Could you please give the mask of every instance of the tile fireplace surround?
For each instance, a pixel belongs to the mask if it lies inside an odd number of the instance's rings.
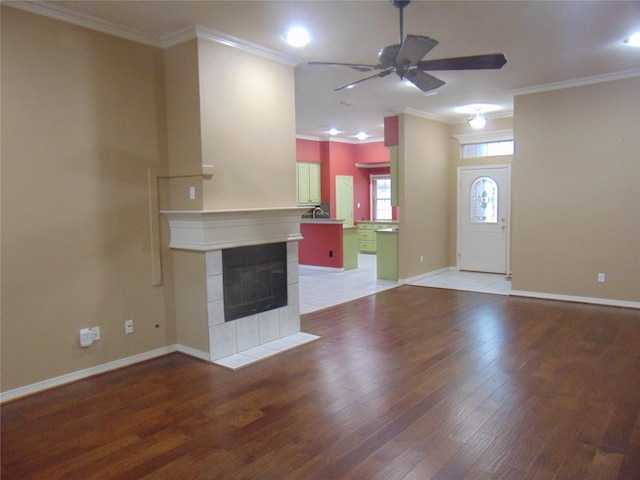
[[[300,317],[298,271],[298,241],[302,239],[300,232],[301,215],[306,208],[277,208],[189,211],[161,211],[169,222],[171,239],[169,244],[170,248],[205,253],[206,277],[201,280],[206,283],[207,318],[200,319],[208,326],[209,344],[208,360],[212,362],[233,369],[237,369],[286,350],[317,339],[317,336],[300,332]],[[280,308],[245,317],[229,322],[224,322],[222,249],[273,243],[287,242],[287,288],[288,304]]]

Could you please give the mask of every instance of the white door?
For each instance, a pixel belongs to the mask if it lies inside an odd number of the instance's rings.
[[[510,165],[474,167],[459,167],[458,175],[458,269],[463,270],[496,273],[506,273],[508,266],[509,239]]]
[[[336,218],[340,219],[344,219],[344,226],[354,226],[353,191],[353,176],[344,176],[336,175]]]

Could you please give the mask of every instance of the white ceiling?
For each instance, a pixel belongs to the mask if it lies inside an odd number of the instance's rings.
[[[623,44],[623,39],[640,30],[640,1],[414,1],[404,10],[404,33],[429,36],[441,42],[425,58],[432,59],[503,52],[509,61],[501,70],[432,72],[447,83],[434,94],[426,95],[413,86],[404,85],[396,75],[370,80],[352,89],[334,92],[333,88],[372,75],[347,68],[305,65],[308,60],[375,64],[380,47],[399,42],[398,10],[386,0],[332,1],[67,1],[35,2],[31,4],[82,17],[79,23],[92,23],[100,28],[122,32],[125,36],[158,45],[176,31],[198,25],[280,53],[296,61],[296,121],[298,134],[326,138],[326,131],[333,126],[342,131],[341,138],[350,139],[361,129],[378,138],[382,136],[383,116],[408,111],[453,123],[466,121],[466,115],[453,112],[457,106],[474,103],[492,103],[501,108],[491,116],[509,116],[513,113],[513,94],[640,74],[640,49]],[[294,25],[306,26],[313,40],[305,49],[296,49],[285,44],[283,38],[286,29]]]

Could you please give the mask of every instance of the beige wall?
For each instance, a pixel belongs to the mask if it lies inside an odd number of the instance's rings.
[[[514,127],[516,150],[512,170],[512,288],[516,290],[639,302],[640,298],[640,76],[628,79],[516,97]],[[598,272],[606,273],[606,283],[597,283]]]
[[[209,352],[207,301],[206,265],[205,253],[175,250],[173,254],[174,279],[175,285],[176,322],[177,344],[192,348],[201,352]]]
[[[449,134],[447,125],[434,121],[404,113],[399,116],[399,194],[400,216],[399,251],[399,278],[404,280],[449,266],[449,175],[448,156]],[[425,262],[419,262],[422,255]]]
[[[167,126],[167,147],[170,170],[170,174],[174,176],[169,182],[171,209],[180,210],[201,210],[203,204],[201,183],[203,177],[175,177],[175,175],[182,175],[186,171],[199,172],[203,163],[202,152],[200,110],[200,96],[198,74],[198,42],[194,39],[168,48],[163,51],[167,112],[166,120]],[[196,187],[196,195],[193,201],[189,196],[189,186]]]
[[[172,295],[165,287],[152,287],[147,189],[147,167],[166,167],[163,154],[164,94],[158,80],[162,78],[162,59],[157,49],[3,6],[1,31],[2,199],[2,314],[1,370],[4,391],[175,343]],[[100,326],[103,339],[86,350],[79,347],[77,337],[80,328]],[[127,318],[135,321],[135,333],[125,336],[123,323]]]
[[[222,44],[203,39],[198,40],[203,162],[215,165],[215,176],[203,182],[203,208],[210,209],[269,207],[291,207],[297,204],[296,184],[295,105],[293,68]]]

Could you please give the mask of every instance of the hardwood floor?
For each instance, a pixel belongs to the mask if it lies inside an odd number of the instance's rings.
[[[640,311],[411,286],[403,286],[302,316],[303,330],[325,338],[235,372],[184,356],[174,354],[5,404],[1,407],[2,479],[383,479],[640,479]]]

